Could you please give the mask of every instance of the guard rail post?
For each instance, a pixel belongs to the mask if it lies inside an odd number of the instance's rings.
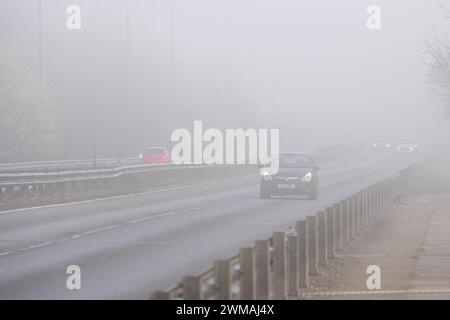
[[[188,300],[201,300],[202,298],[201,292],[202,290],[201,281],[200,277],[196,276],[185,276],[183,280],[183,299]]]
[[[255,243],[255,298],[258,300],[268,300],[270,297],[270,247],[269,240],[257,240]]]
[[[156,291],[152,294],[150,295],[150,299],[155,300],[170,300],[170,298],[171,298],[169,293],[165,291],[163,291],[159,290],[161,291]]]
[[[386,181],[383,181],[384,189],[384,210],[387,210],[389,206],[389,197],[388,184],[388,180],[384,180]]]
[[[369,193],[368,189],[364,189],[363,194],[364,199],[363,202],[363,214],[364,212],[363,218],[363,222],[364,230],[368,230],[369,226],[369,222],[368,218],[369,212],[368,205],[369,207]]]
[[[255,296],[255,290],[254,267],[254,249],[250,247],[244,247],[246,248],[241,248],[240,253],[240,299],[245,300],[253,300]]]
[[[383,182],[384,188],[384,210],[387,210],[389,207],[389,197],[388,184],[388,180],[384,180]]]
[[[380,215],[380,187],[378,182],[376,185],[375,183],[375,201],[374,205],[375,209],[375,218],[378,219]]]
[[[356,233],[359,238],[362,234],[362,192],[360,191],[358,192],[357,192],[355,196],[356,198]]]
[[[371,226],[375,219],[374,214],[375,213],[374,206],[374,187],[372,184],[369,188],[369,215],[368,220],[369,218],[369,223]]]
[[[327,266],[328,262],[327,257],[328,257],[327,250],[327,227],[326,212],[322,211],[318,213],[317,212],[318,224],[318,261],[319,267],[322,266]]]
[[[343,244],[347,244],[348,243],[350,239],[349,232],[349,219],[348,202],[347,200],[343,200],[342,202],[341,200],[342,212],[342,223],[343,227],[342,232],[343,240]]]
[[[375,220],[375,187],[372,185],[370,188],[370,223],[373,223]]]
[[[308,232],[308,275],[319,275],[318,260],[318,221],[317,214],[313,216],[307,216],[306,220]]]
[[[325,213],[326,213],[327,235],[327,259],[334,259],[335,257],[335,217],[334,213],[335,213],[334,207],[327,207]]]
[[[272,254],[273,264],[273,291],[272,298],[278,300],[282,300],[287,298],[286,283],[286,233],[283,231],[278,231],[273,233],[273,250]]]
[[[368,231],[370,228],[371,222],[370,218],[371,204],[371,189],[369,186],[366,190],[366,227]]]
[[[287,237],[287,253],[288,251],[287,260],[287,297],[293,297],[298,298],[298,286],[299,282],[298,267],[298,235],[290,234]]]
[[[390,179],[389,180],[389,206],[393,206],[392,205],[394,202],[394,179],[392,178]]]
[[[350,224],[349,226],[350,240],[354,240],[355,238],[355,210],[354,195],[353,195],[348,198],[349,217]]]
[[[298,243],[297,247],[298,247],[297,265],[298,271],[298,289],[305,288],[309,288],[309,228],[307,221],[297,221],[296,226],[296,230]]]
[[[231,300],[231,275],[230,264],[228,260],[224,260],[216,260],[214,264],[214,273],[216,288],[216,295],[217,299],[222,300]]]
[[[338,251],[342,251],[343,249],[343,218],[342,220],[343,213],[342,206],[343,208],[342,202],[340,202],[334,205],[335,209],[335,223],[336,245],[335,249]]]

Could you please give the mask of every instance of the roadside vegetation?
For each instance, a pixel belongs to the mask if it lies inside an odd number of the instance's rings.
[[[26,65],[15,52],[3,45],[0,54],[0,163],[9,162],[34,161],[58,158],[60,150],[59,120],[49,91],[44,84],[40,82],[36,71],[27,69]]]
[[[450,166],[448,165],[450,162],[450,156],[444,156],[432,159],[426,161],[419,166],[412,170],[408,177],[407,184],[407,194],[450,194]]]

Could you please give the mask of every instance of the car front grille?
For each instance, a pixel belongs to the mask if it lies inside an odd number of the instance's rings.
[[[279,181],[296,181],[302,179],[299,177],[288,177],[276,176],[275,179]]]

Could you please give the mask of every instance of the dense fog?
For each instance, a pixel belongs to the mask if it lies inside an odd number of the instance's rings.
[[[405,136],[427,145],[440,144],[449,132],[444,101],[432,91],[426,63],[428,54],[424,43],[438,33],[445,40],[448,25],[442,1],[376,1],[381,10],[381,30],[369,30],[367,25],[369,1],[228,0],[224,1],[198,0],[95,0],[62,1],[58,0],[2,0],[0,4],[0,106],[2,114],[0,132],[0,160],[4,162],[44,159],[135,156],[146,146],[170,146],[170,133],[177,128],[192,128],[194,120],[203,120],[205,127],[228,128],[280,128],[281,148],[309,151],[332,145],[354,143],[371,143],[378,140],[392,141]],[[81,30],[68,30],[66,9],[71,3],[81,7]]]

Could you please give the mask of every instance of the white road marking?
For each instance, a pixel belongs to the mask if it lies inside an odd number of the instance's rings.
[[[121,227],[146,221],[152,219],[183,214],[215,206],[215,204],[212,204],[208,206],[199,206],[178,210],[180,211],[170,211],[158,214],[151,215],[119,223],[101,227],[63,238],[52,241],[30,245],[26,247],[0,253],[0,257],[8,255],[15,253],[33,249],[40,248],[55,244],[69,241],[79,239],[83,237],[105,231],[110,230]],[[229,201],[230,204],[234,201]]]
[[[148,220],[158,218],[174,215],[178,213],[174,211],[171,211],[149,216],[124,222],[124,223],[115,224],[102,227],[94,229],[77,234],[67,237],[59,239],[52,241],[42,242],[44,243],[33,244],[29,246],[13,250],[0,253],[0,257],[8,255],[15,253],[29,250],[33,249],[40,248],[55,244],[69,241],[78,239],[86,236],[105,231],[117,228],[128,225],[137,223]],[[179,212],[180,214],[189,210],[184,210]]]

